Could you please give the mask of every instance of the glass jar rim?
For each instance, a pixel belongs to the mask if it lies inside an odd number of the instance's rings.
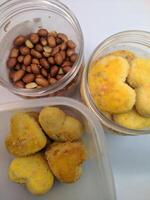
[[[45,6],[43,10],[47,9],[50,10],[50,8],[48,9],[48,4],[50,4],[57,7],[57,8],[62,10],[72,21],[78,32],[79,43],[78,58],[76,62],[74,64],[72,68],[64,77],[54,84],[47,87],[34,89],[30,89],[18,88],[14,87],[13,85],[6,81],[1,76],[0,81],[1,85],[5,87],[15,94],[32,97],[37,97],[43,95],[52,94],[62,89],[70,83],[75,77],[78,73],[82,64],[83,59],[84,43],[83,34],[79,22],[73,12],[64,4],[58,0],[57,1],[53,0],[44,0],[44,1],[47,5],[46,9]],[[25,1],[19,0],[6,0],[5,2],[1,4],[0,13],[1,19],[3,19],[0,23],[0,29],[8,21],[10,20],[6,19],[9,15],[9,9],[14,9],[13,15],[18,14],[18,12],[22,6],[28,3],[32,3],[34,9],[34,1],[40,4],[44,3],[42,1],[40,2],[36,0],[29,0]],[[16,4],[17,5],[17,9],[15,9]],[[29,8],[31,11],[31,4]],[[27,7],[23,9],[27,9],[29,7]],[[6,13],[5,17],[3,17],[5,13]]]
[[[128,31],[124,31],[114,34],[107,38],[98,45],[93,52],[89,59],[88,63],[84,69],[83,73],[82,84],[83,89],[82,90],[85,102],[90,109],[94,112],[99,119],[103,125],[107,127],[113,131],[116,131],[120,133],[120,134],[133,135],[149,134],[150,132],[150,130],[146,129],[132,129],[126,128],[117,124],[110,119],[105,116],[102,113],[97,107],[94,102],[92,97],[90,93],[90,90],[88,84],[88,75],[89,69],[91,65],[93,59],[99,49],[103,49],[105,46],[107,44],[119,38],[123,38],[126,36],[130,36],[128,35],[135,36],[135,35],[138,36],[147,37],[149,41],[148,44],[150,47],[150,32],[141,30],[126,30]]]

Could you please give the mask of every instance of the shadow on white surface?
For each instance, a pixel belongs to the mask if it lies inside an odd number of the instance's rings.
[[[107,144],[108,150],[110,157],[116,185],[117,193],[117,200],[149,200],[150,198],[150,135],[138,136],[119,136],[115,135],[107,134]]]

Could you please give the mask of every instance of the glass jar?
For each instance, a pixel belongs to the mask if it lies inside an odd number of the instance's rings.
[[[82,99],[87,106],[96,114],[100,121],[104,126],[106,132],[110,132],[129,135],[134,135],[145,134],[150,133],[150,130],[144,130],[146,129],[140,130],[135,130],[126,128],[119,125],[114,122],[103,114],[96,106],[92,98],[88,85],[88,74],[91,67],[93,63],[101,57],[108,54],[113,51],[118,50],[128,50],[134,52],[136,55],[149,58],[150,56],[150,32],[140,31],[136,30],[134,31],[126,31],[113,35],[105,40],[96,48],[91,56],[87,66],[84,68],[81,86],[81,95]]]
[[[83,35],[78,21],[70,9],[63,4],[58,1],[52,0],[28,0],[24,1],[20,0],[8,0],[1,4],[0,11],[0,49],[1,47],[0,56],[0,81],[1,85],[8,89],[13,93],[26,97],[40,97],[44,96],[67,95],[71,94],[75,89],[78,84],[81,77],[82,70],[83,64],[83,52],[84,46]],[[20,34],[27,35],[32,32],[36,31],[40,28],[44,28],[50,31],[55,31],[65,33],[68,37],[76,43],[77,47],[78,58],[71,70],[60,80],[56,83],[47,87],[35,89],[22,89],[14,87],[10,81],[8,75],[8,71],[6,65],[6,61],[10,51],[14,38]]]

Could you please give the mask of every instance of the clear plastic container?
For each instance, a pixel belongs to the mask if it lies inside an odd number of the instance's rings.
[[[82,80],[81,89],[81,94],[83,102],[88,106],[99,119],[104,126],[106,132],[110,132],[118,134],[134,135],[145,134],[149,134],[149,128],[148,130],[142,129],[144,130],[136,130],[125,128],[117,124],[113,121],[104,115],[96,106],[90,93],[90,91],[88,85],[88,75],[90,68],[92,65],[92,63],[99,59],[99,58],[112,52],[116,50],[128,50],[132,52],[133,52],[140,57],[150,58],[150,32],[141,31],[135,30],[137,31],[125,31],[111,36],[98,45],[91,56],[91,57],[88,64],[84,69]]]
[[[66,6],[58,1],[52,0],[24,0],[26,1],[18,0],[8,0],[1,4],[0,9],[0,49],[1,47],[0,56],[0,83],[6,88],[15,94],[20,95],[26,97],[34,97],[62,95],[68,95],[72,93],[78,84],[81,77],[82,70],[83,64],[83,54],[84,44],[82,32],[78,21],[70,9]],[[14,39],[17,36],[21,34],[26,35],[32,32],[36,32],[41,27],[45,28],[50,31],[55,31],[64,33],[77,44],[77,52],[79,56],[77,60],[72,68],[63,78],[53,85],[44,88],[38,89],[22,89],[14,87],[12,83],[10,82],[6,65],[6,61],[8,57],[11,46]]]
[[[43,98],[42,101],[38,98],[36,101],[32,100],[25,100],[15,103],[0,105],[0,145],[0,157],[1,163],[0,194],[0,199],[5,200],[32,200],[36,199],[45,200],[49,199],[54,200],[67,200],[65,199],[72,200],[115,200],[116,198],[115,194],[114,183],[105,147],[105,140],[103,131],[101,126],[96,116],[81,103],[72,99],[67,98],[63,97],[52,97],[51,99],[47,98]],[[13,157],[7,152],[4,143],[4,141],[9,129],[9,124],[12,113],[23,110],[24,111],[36,111],[40,110],[44,106],[58,106],[65,110],[68,113],[75,116],[80,120],[81,120],[85,127],[85,133],[83,139],[84,142],[88,151],[88,160],[84,163],[83,168],[83,173],[79,181],[75,183],[71,184],[62,184],[56,182],[52,190],[47,193],[46,195],[38,197],[33,196],[21,185],[13,183],[9,180],[7,174],[8,166]]]

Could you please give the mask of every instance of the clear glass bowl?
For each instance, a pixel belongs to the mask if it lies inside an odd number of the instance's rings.
[[[60,2],[53,0],[28,0],[24,1],[20,0],[8,0],[1,4],[0,9],[0,64],[0,84],[9,90],[14,93],[26,97],[34,97],[62,95],[68,95],[73,92],[78,84],[81,77],[82,70],[83,64],[83,52],[84,46],[83,35],[78,21],[70,9]],[[44,88],[36,89],[22,89],[14,87],[12,83],[10,82],[6,65],[6,61],[11,47],[12,46],[12,42],[17,35],[22,34],[26,35],[37,30],[42,27],[52,31],[63,32],[71,39],[75,42],[77,46],[77,50],[79,57],[78,59],[70,71],[60,80],[56,84]]]
[[[140,31],[136,30],[134,31],[126,31],[113,35],[105,40],[100,44],[98,46],[94,51],[89,61],[87,66],[84,69],[81,86],[81,95],[82,99],[87,106],[93,111],[102,123],[104,125],[105,131],[122,134],[133,135],[145,134],[149,134],[150,130],[136,130],[125,128],[117,124],[110,119],[107,118],[96,106],[92,98],[88,85],[88,74],[93,62],[95,62],[99,58],[110,53],[111,52],[117,50],[128,50],[133,51],[136,55],[149,58],[150,56],[150,32]]]
[[[17,200],[15,199],[24,200],[37,200],[35,199],[46,200],[50,199],[53,200],[89,200],[93,199],[94,200],[102,199],[100,200],[116,200],[115,190],[113,178],[105,146],[105,139],[104,135],[103,130],[97,118],[86,106],[79,102],[75,100],[63,97],[53,97],[51,98],[46,98],[33,100],[30,99],[8,104],[0,105],[0,128],[1,132],[0,137],[0,155],[2,160],[1,165],[0,192],[2,200]],[[9,164],[12,159],[12,157],[7,151],[4,145],[4,141],[9,130],[9,125],[10,119],[13,113],[19,111],[37,111],[46,106],[57,106],[64,110],[67,113],[76,117],[83,123],[85,128],[85,132],[82,138],[86,147],[88,153],[88,157],[87,161],[83,164],[83,172],[81,178],[76,182],[72,184],[65,184],[56,182],[52,190],[45,195],[39,197],[35,197],[25,190],[23,186],[10,182],[7,176],[7,172]]]

